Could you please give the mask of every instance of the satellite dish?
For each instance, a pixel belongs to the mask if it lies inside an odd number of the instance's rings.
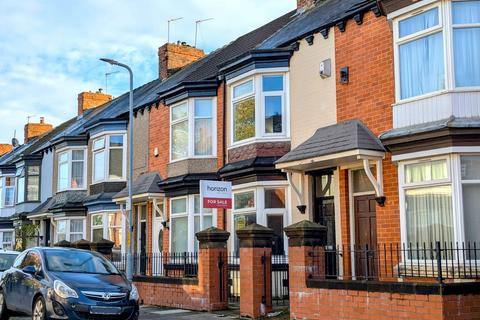
[[[13,138],[12,140],[12,144],[13,148],[16,148],[20,146],[20,144],[18,140],[19,139]]]

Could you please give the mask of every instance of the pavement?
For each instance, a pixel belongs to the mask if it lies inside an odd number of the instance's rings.
[[[226,311],[222,311],[214,313],[198,312],[191,311],[179,309],[165,308],[156,307],[152,306],[141,306],[140,315],[140,319],[145,320],[155,320],[159,319],[166,320],[175,320],[188,319],[209,320],[236,319],[240,319],[238,309],[231,309]],[[31,317],[15,317],[9,319],[13,320],[24,320],[31,319]],[[272,319],[276,319],[281,320],[289,318],[283,314],[281,316],[269,318]],[[280,309],[276,310],[279,311]]]
[[[238,310],[234,310],[216,313],[195,312],[186,310],[176,309],[170,309],[148,306],[141,306],[140,319],[145,320],[155,320],[159,319],[166,320],[194,319],[202,320],[225,319],[238,319]],[[31,317],[14,317],[10,320],[24,320],[31,319]]]

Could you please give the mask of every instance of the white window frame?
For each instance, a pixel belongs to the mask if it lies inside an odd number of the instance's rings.
[[[15,206],[15,192],[16,180],[14,175],[6,175],[1,177],[0,178],[0,208],[10,208],[14,206]],[[12,198],[11,199],[11,203],[7,205],[6,203],[6,199],[7,189],[9,190],[13,190]],[[7,186],[6,185],[6,181],[8,177],[13,185]]]
[[[200,213],[194,213],[194,205],[195,197],[200,196],[199,194],[191,194],[191,195],[176,197],[169,199],[170,218],[170,226],[172,226],[172,219],[178,218],[187,217],[188,231],[187,238],[188,236],[188,252],[194,252],[196,239],[194,230],[195,228],[194,221],[196,217],[200,216],[200,230],[203,230],[203,217],[206,215],[212,216],[212,222],[213,226],[217,227],[217,210],[212,208],[212,214],[205,214],[203,211],[203,206],[200,200]],[[186,199],[186,212],[180,213],[172,214],[172,201],[182,199]],[[169,252],[172,252],[172,237],[173,233],[170,227],[169,238]]]
[[[120,214],[122,217],[122,221],[119,225],[113,226],[116,228],[120,228],[122,233],[122,240],[120,244],[123,251],[123,239],[125,235],[123,223],[123,215],[121,211],[117,210],[107,210],[103,211],[97,211],[89,213],[90,215],[90,241],[94,242],[93,235],[94,230],[102,229],[102,238],[106,239],[110,239],[109,234],[109,228],[108,219],[110,214]],[[102,216],[102,226],[94,226],[93,222],[95,216]]]
[[[57,188],[58,192],[72,190],[87,190],[87,164],[86,166],[87,160],[87,147],[81,147],[83,148],[61,149],[57,151]],[[72,188],[72,177],[73,169],[72,171],[73,162],[83,162],[83,186],[76,188]],[[68,187],[63,189],[60,188],[60,158],[62,154],[67,154],[67,161],[66,161],[68,169],[67,175],[69,180]],[[74,161],[72,155],[74,151],[83,151],[83,155],[84,157],[82,161],[78,160]]]
[[[13,249],[15,246],[15,230],[13,229],[4,229],[0,231],[1,247],[2,250],[13,250]],[[8,233],[11,232],[12,234],[12,238],[11,242],[4,242],[4,233]],[[5,248],[5,243],[9,243],[10,245],[10,247],[9,248]]]
[[[464,243],[464,213],[463,215],[461,168],[460,157],[466,155],[476,155],[474,154],[449,154],[426,158],[417,159],[402,161],[398,163],[399,193],[399,200],[401,227],[401,242],[408,245],[406,219],[405,190],[420,188],[430,186],[450,186],[452,189],[452,207],[454,235],[453,241],[460,243]],[[446,160],[448,178],[440,180],[418,183],[405,184],[405,165],[414,164],[424,162],[436,161],[437,160]]]
[[[203,98],[199,97],[197,98],[190,98],[174,104],[170,107],[169,130],[170,139],[169,140],[169,161],[172,163],[188,159],[200,159],[217,158],[217,97],[211,97]],[[195,100],[202,100],[211,101],[212,107],[212,154],[208,155],[195,155]],[[188,133],[187,156],[173,160],[173,132],[172,127],[174,125],[187,120]],[[173,108],[177,107],[186,103],[187,105],[187,113],[186,120],[184,118],[173,121]]]
[[[268,216],[283,216],[283,222],[284,228],[290,224],[290,206],[291,200],[290,189],[287,181],[266,181],[264,182],[258,182],[234,186],[232,188],[233,193],[232,198],[232,206],[230,222],[231,228],[231,233],[235,232],[235,217],[238,215],[256,213],[256,223],[267,227]],[[265,190],[270,189],[280,189],[280,188],[285,190],[285,208],[265,208]],[[254,191],[254,207],[252,208],[235,209],[235,194],[245,193]],[[286,236],[284,234],[284,250],[286,255],[288,252],[288,244]],[[230,245],[232,252],[237,252],[235,246],[235,241],[231,241]]]
[[[290,138],[290,128],[289,81],[289,68],[272,68],[270,69],[257,69],[240,76],[226,82],[229,87],[230,101],[230,105],[229,109],[230,113],[230,142],[229,149],[240,146],[249,144],[253,142],[282,141],[288,141]],[[255,97],[255,133],[254,137],[236,141],[234,135],[234,104],[247,98]],[[281,94],[282,104],[282,133],[265,133],[265,96],[277,96]],[[283,76],[283,91],[263,92],[263,76]],[[234,88],[249,81],[253,81],[253,93],[247,94],[234,98]]]
[[[389,14],[388,18],[393,20],[394,59],[395,83],[396,104],[406,103],[442,94],[448,92],[457,92],[480,91],[480,87],[457,87],[455,83],[455,68],[454,61],[453,32],[453,28],[480,27],[480,23],[476,24],[458,25],[454,26],[452,20],[452,3],[460,0],[443,1],[437,0],[424,0],[418,2],[395,13]],[[444,77],[445,81],[444,88],[436,91],[412,97],[401,99],[400,76],[399,46],[403,44],[441,31],[443,35],[444,65]],[[438,6],[439,21],[439,25],[407,36],[399,39],[399,22],[415,15],[429,10]]]
[[[65,240],[71,242],[71,235],[74,234],[80,234],[80,232],[71,232],[71,220],[81,220],[83,224],[82,235],[82,239],[86,239],[86,218],[84,217],[72,217],[68,218],[60,218],[55,220],[55,242],[58,242],[58,223],[61,221],[66,221],[66,227]]]
[[[112,181],[126,181],[127,161],[127,134],[123,131],[113,131],[109,132],[106,132],[96,135],[91,138],[92,142],[92,183],[98,183]],[[119,179],[110,179],[109,175],[109,171],[110,149],[120,149],[120,147],[110,147],[110,136],[123,136],[123,140],[122,155],[123,156],[122,163],[122,177]],[[104,178],[95,180],[95,154],[99,153],[101,152],[105,152],[104,161]],[[105,144],[103,148],[96,150],[94,148],[94,142],[103,139]]]

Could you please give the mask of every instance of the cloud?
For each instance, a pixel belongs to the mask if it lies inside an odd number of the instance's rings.
[[[79,92],[98,89],[105,86],[105,73],[115,69],[97,60],[104,56],[123,61],[131,66],[135,74],[135,86],[140,85],[156,78],[158,71],[156,51],[158,47],[167,41],[167,22],[169,18],[184,17],[171,25],[171,41],[179,40],[194,43],[195,19],[215,18],[199,26],[198,46],[209,52],[287,12],[295,7],[295,0],[135,0],[46,0],[42,1],[34,0],[12,1],[0,1],[0,128],[0,142],[9,142],[15,129],[18,137],[23,140],[23,126],[30,115],[45,116],[48,123],[56,125],[76,115],[76,97]],[[127,74],[120,72],[109,76],[109,91],[116,97],[128,89]]]

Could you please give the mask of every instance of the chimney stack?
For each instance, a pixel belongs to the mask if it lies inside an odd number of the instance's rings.
[[[164,80],[185,66],[205,56],[205,54],[203,50],[188,45],[184,42],[177,42],[177,44],[171,43],[167,43],[162,46],[158,49],[159,65],[159,79]]]
[[[7,153],[11,151],[13,148],[14,147],[10,144],[0,144],[0,156],[2,156]]]
[[[32,139],[39,136],[44,134],[52,130],[53,126],[50,124],[45,123],[45,119],[44,117],[40,117],[40,119],[39,123],[27,123],[24,128],[24,142],[26,143]]]
[[[83,92],[79,94],[78,95],[78,114],[79,116],[83,114],[86,110],[95,108],[102,105],[111,100],[112,100],[112,96],[107,94],[102,93],[101,89],[98,90],[98,91],[94,93],[90,92]]]
[[[304,11],[309,9],[315,6],[317,0],[297,0],[297,11]]]

